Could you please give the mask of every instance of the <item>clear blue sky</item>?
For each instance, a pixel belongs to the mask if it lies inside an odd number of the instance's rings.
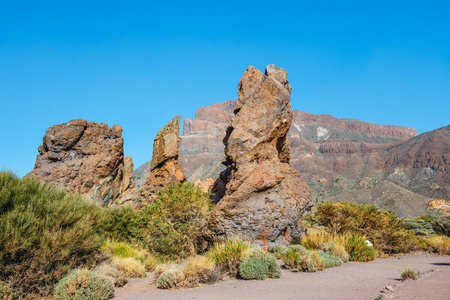
[[[120,124],[124,129],[125,155],[132,156],[136,167],[151,159],[153,139],[160,128],[177,114],[192,119],[197,108],[236,98],[237,85],[247,66],[252,64],[261,70],[269,63],[286,69],[293,89],[291,102],[294,109],[317,114],[329,114],[341,118],[354,118],[369,122],[414,127],[420,133],[448,125],[450,120],[450,1],[214,1],[41,1],[0,0],[0,167],[11,169],[22,177],[31,170],[47,127],[80,118],[110,125]]]

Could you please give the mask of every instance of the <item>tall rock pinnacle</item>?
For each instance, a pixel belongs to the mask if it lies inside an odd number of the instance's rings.
[[[299,218],[311,208],[311,193],[307,184],[300,179],[298,173],[289,166],[290,155],[289,151],[290,147],[287,137],[293,118],[293,114],[289,103],[291,90],[285,71],[269,64],[264,75],[253,66],[249,66],[240,81],[238,89],[239,98],[234,110],[234,116],[224,139],[226,160],[224,163],[227,167],[216,183],[216,198],[217,204],[213,209],[209,228],[214,234],[229,236],[237,236],[254,241],[258,240],[262,243],[288,243],[299,238],[300,230],[298,226]]]

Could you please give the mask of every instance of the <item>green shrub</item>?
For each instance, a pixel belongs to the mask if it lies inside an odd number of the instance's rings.
[[[377,250],[387,253],[396,253],[409,251],[412,239],[412,235],[403,227],[403,221],[397,217],[394,212],[385,212],[372,205],[362,205],[346,202],[340,202],[336,203],[330,202],[318,203],[316,213],[304,217],[304,221],[308,222],[312,226],[316,226],[330,228],[332,232],[340,234],[350,232],[355,232],[366,236],[372,242]]]
[[[413,231],[417,235],[431,236],[432,235],[445,235],[450,238],[450,216],[441,217],[433,215],[427,215],[418,218],[412,219],[405,219],[404,223],[403,225],[405,229]]]
[[[96,228],[100,235],[109,239],[112,240],[131,243],[141,241],[143,232],[140,226],[140,216],[139,212],[130,206],[116,206],[102,209],[99,223]]]
[[[94,269],[94,272],[101,274],[109,278],[115,286],[120,287],[126,284],[127,281],[125,275],[120,271],[116,268],[108,264],[102,264],[102,265]]]
[[[372,247],[367,245],[365,237],[355,233],[354,234],[348,235],[347,242],[345,246],[346,251],[349,255],[349,261],[355,261],[364,262],[374,260],[375,256],[375,251]]]
[[[161,289],[171,289],[182,286],[184,280],[184,276],[182,272],[180,270],[176,269],[169,269],[162,273],[157,280],[157,287]]]
[[[283,260],[285,264],[285,268],[290,269],[298,268],[298,265],[300,257],[305,251],[307,251],[303,246],[299,245],[290,245],[288,248],[287,246],[283,252],[282,251],[281,257]]]
[[[223,242],[217,243],[206,253],[206,256],[213,260],[216,265],[220,267],[222,271],[231,273],[231,275],[236,275],[238,271],[239,264],[243,261],[244,258],[252,254],[253,250],[254,251],[250,244],[237,239],[227,240]]]
[[[319,249],[325,252],[326,253],[328,252],[333,255],[339,258],[344,263],[349,261],[349,255],[346,251],[344,245],[338,244],[335,242],[328,242],[319,246]]]
[[[302,254],[299,260],[299,267],[298,265],[299,270],[306,272],[315,272],[320,271],[325,269],[325,260],[320,254],[318,250],[307,250],[306,252],[302,253]]]
[[[144,241],[150,251],[155,253],[164,259],[176,259],[185,257],[196,254],[199,249],[202,228],[206,225],[209,215],[211,207],[211,202],[207,193],[202,192],[199,188],[191,184],[180,184],[182,183],[168,186],[161,190],[153,203],[147,206],[141,211],[144,230],[146,235]]]
[[[262,280],[268,277],[271,278],[281,278],[281,269],[277,262],[276,262],[275,258],[261,251],[256,251],[250,256],[245,258],[239,267],[239,275],[244,279],[253,279]]]
[[[11,173],[0,172],[0,280],[9,281],[13,288],[29,295],[37,295],[46,296],[50,294],[54,285],[72,269],[76,267],[91,266],[97,264],[103,257],[100,249],[101,241],[94,229],[98,221],[99,207],[86,201],[80,196],[68,194],[62,190],[32,178],[19,179]]]
[[[288,247],[281,245],[278,244],[270,246],[267,248],[268,252],[273,253],[276,258],[281,259],[282,257],[282,252]]]
[[[114,293],[114,286],[110,278],[101,274],[83,269],[79,269],[70,272],[68,275],[59,281],[55,288],[54,297],[55,300],[99,300],[108,299],[112,297]]]
[[[327,268],[340,266],[343,262],[343,260],[339,257],[335,255],[334,255],[330,252],[324,252],[320,250],[319,251],[319,255],[323,258],[324,262],[324,267]]]

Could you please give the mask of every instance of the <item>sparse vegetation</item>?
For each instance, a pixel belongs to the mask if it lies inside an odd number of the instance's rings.
[[[410,279],[416,279],[419,274],[419,272],[409,267],[404,268],[406,269],[400,270],[401,276],[401,277],[403,280]]]
[[[108,299],[112,297],[114,293],[114,286],[110,278],[99,273],[90,271],[85,269],[78,269],[72,271],[65,277],[59,281],[55,288],[54,297],[55,300],[99,300]]]
[[[108,277],[113,282],[114,286],[119,287],[124,286],[127,281],[125,275],[116,268],[108,264],[103,264],[94,269],[94,272],[96,272],[103,275]]]
[[[142,263],[131,257],[124,258],[118,257],[113,257],[112,261],[114,266],[115,266],[127,276],[134,278],[139,278],[146,277],[146,271],[145,267]]]

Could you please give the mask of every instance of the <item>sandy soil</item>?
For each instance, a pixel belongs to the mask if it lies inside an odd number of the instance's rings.
[[[160,290],[151,284],[153,276],[143,279],[133,279],[124,287],[116,290],[116,299],[144,300],[151,299],[209,299],[348,299],[376,299],[381,295],[386,299],[450,299],[450,256],[420,255],[411,255],[398,258],[377,259],[368,263],[347,263],[339,267],[327,269],[321,272],[313,273],[294,272],[287,270],[283,270],[282,279],[272,279],[261,281],[227,280],[211,285],[191,289],[179,290]],[[407,267],[413,268],[424,274],[416,280],[401,281],[399,270]],[[386,286],[392,286],[395,292],[383,293]]]

